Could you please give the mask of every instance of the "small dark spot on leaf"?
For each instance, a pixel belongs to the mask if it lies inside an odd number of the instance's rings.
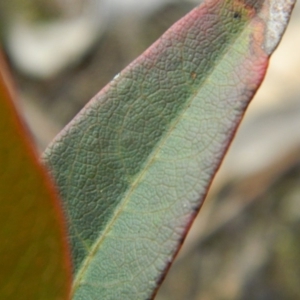
[[[234,12],[233,18],[236,19],[241,19],[241,14],[238,12]]]
[[[191,72],[191,78],[194,79],[196,78],[197,74],[195,72]]]

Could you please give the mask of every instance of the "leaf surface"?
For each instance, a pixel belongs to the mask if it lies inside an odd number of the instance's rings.
[[[45,170],[38,161],[35,151],[12,102],[6,83],[3,62],[0,54],[0,179],[0,299],[13,300],[17,299],[46,300],[63,300],[68,299],[71,283],[71,275],[70,260],[63,220],[56,192]]]
[[[57,181],[68,218],[75,273],[73,288],[74,299],[150,299],[179,248],[190,225],[202,204],[205,195],[248,104],[263,79],[268,63],[269,56],[276,47],[285,28],[293,5],[293,1],[209,0],[195,9],[169,29],[160,39],[124,70],[90,102],[68,126],[58,136],[45,152],[45,160]]]

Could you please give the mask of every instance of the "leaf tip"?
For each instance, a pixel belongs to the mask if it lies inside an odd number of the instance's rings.
[[[268,9],[268,16],[267,27],[266,31],[265,38],[264,48],[267,54],[271,54],[275,50],[277,46],[280,41],[283,34],[289,21],[291,13],[295,4],[296,0],[271,0]]]

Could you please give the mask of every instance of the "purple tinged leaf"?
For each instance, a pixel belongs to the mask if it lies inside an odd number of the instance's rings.
[[[45,152],[45,160],[57,181],[69,220],[69,228],[75,268],[75,277],[73,292],[75,299],[148,299],[153,295],[180,246],[189,227],[202,204],[210,184],[218,168],[249,102],[258,88],[265,74],[270,54],[276,47],[287,24],[294,2],[289,1],[221,0],[210,0],[203,3],[174,25],[155,43],[123,71],[91,101],[54,141]]]

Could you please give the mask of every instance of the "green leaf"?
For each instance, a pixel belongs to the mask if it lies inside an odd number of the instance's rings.
[[[45,152],[45,160],[58,184],[68,218],[75,273],[73,293],[75,299],[148,299],[153,295],[180,246],[189,227],[202,204],[212,179],[217,170],[248,104],[263,79],[271,52],[275,49],[286,26],[293,5],[292,1],[212,0],[205,2],[173,26],[152,46],[103,89],[60,134]]]
[[[71,275],[70,260],[62,214],[56,192],[46,172],[38,161],[37,155],[12,102],[11,97],[5,83],[3,60],[0,54],[0,167],[0,295],[0,299],[26,299],[37,300],[44,299],[59,300],[68,299],[71,285]]]

